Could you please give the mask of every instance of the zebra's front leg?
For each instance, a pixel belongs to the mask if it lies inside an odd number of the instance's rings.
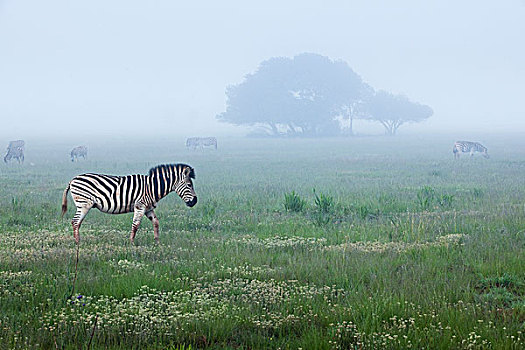
[[[138,229],[140,225],[141,220],[145,213],[145,206],[141,205],[136,205],[134,209],[134,213],[132,227],[130,238],[131,243],[134,243],[135,236]]]
[[[156,215],[153,210],[151,210],[145,213],[148,218],[152,223],[154,228],[154,238],[156,243],[160,242],[159,241],[159,221]]]

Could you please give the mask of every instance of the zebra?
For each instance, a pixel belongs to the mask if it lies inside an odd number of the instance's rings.
[[[4,162],[7,163],[7,161],[12,160],[10,159],[16,158],[20,164],[24,162],[24,155],[25,141],[21,140],[17,140],[15,141],[10,141],[10,142],[7,148],[7,152],[4,158]]]
[[[191,137],[193,138],[188,138],[186,141],[186,147],[195,150],[197,147],[202,149],[206,146],[213,146],[216,150],[217,148],[217,139],[214,137]]]
[[[195,177],[195,169],[186,164],[163,164],[150,169],[148,175],[140,175],[117,176],[89,173],[76,176],[69,183],[63,193],[62,206],[62,218],[67,210],[67,194],[70,190],[76,208],[76,212],[71,222],[76,243],[80,241],[79,229],[83,220],[91,208],[96,208],[103,212],[111,214],[134,212],[130,237],[130,243],[134,243],[135,236],[144,214],[153,224],[155,241],[159,242],[159,221],[154,212],[158,201],[173,191],[177,193],[188,207],[193,207],[197,202],[197,198],[192,181]]]
[[[75,158],[77,161],[79,157],[82,157],[84,159],[88,158],[87,157],[87,151],[88,151],[86,146],[80,146],[73,148],[70,153],[71,157],[71,161],[74,162]]]
[[[455,159],[460,157],[460,153],[469,153],[472,157],[476,151],[477,152],[482,153],[482,154],[485,158],[489,158],[488,151],[486,147],[481,144],[477,142],[463,141],[456,141],[454,144],[453,148],[453,152],[454,156]]]

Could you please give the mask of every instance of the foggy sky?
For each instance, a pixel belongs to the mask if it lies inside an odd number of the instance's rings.
[[[197,136],[240,133],[239,129],[216,121],[215,116],[225,110],[227,85],[240,83],[246,74],[254,72],[262,61],[275,56],[293,56],[306,51],[346,61],[364,80],[375,88],[405,94],[411,99],[433,107],[434,117],[420,125],[399,130],[454,131],[471,129],[482,131],[525,130],[525,0],[479,1],[406,0],[394,1],[204,1],[183,3],[176,1],[40,1],[0,0],[0,136],[13,139],[34,135],[77,134],[81,135],[148,134]]]

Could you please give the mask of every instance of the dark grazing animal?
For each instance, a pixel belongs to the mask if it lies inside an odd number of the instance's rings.
[[[191,137],[193,138],[188,138],[186,141],[186,147],[188,148],[192,148],[194,151],[197,147],[198,148],[202,149],[207,146],[213,146],[216,150],[217,148],[217,139],[214,137]]]
[[[12,159],[16,158],[20,164],[24,162],[24,157],[25,141],[21,140],[17,140],[15,141],[11,141],[8,146],[7,148],[7,152],[4,158],[4,162],[6,163]]]
[[[86,146],[79,146],[74,148],[73,148],[70,154],[71,156],[71,160],[73,163],[76,159],[77,161],[79,157],[81,157],[86,160],[88,151]]]
[[[477,152],[482,154],[485,158],[489,158],[488,151],[486,147],[481,144],[477,142],[463,141],[456,141],[454,144],[453,149],[454,159],[459,158],[461,153],[470,153],[470,156],[472,156]]]
[[[134,212],[130,241],[133,242],[142,218],[145,214],[152,221],[154,228],[154,238],[158,243],[159,235],[159,222],[154,212],[158,201],[173,191],[179,195],[188,207],[192,207],[197,203],[197,199],[192,182],[195,177],[194,169],[187,164],[169,164],[160,165],[150,169],[148,175],[139,175],[117,176],[90,173],[76,176],[70,182],[64,191],[62,203],[62,217],[67,210],[67,194],[70,190],[76,208],[76,212],[72,220],[72,224],[75,240],[78,245],[79,239],[79,229],[83,220],[91,208],[96,208],[105,213],[116,214]]]

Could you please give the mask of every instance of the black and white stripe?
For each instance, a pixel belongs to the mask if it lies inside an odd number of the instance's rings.
[[[133,242],[142,218],[145,214],[153,223],[155,240],[158,241],[158,220],[154,212],[157,202],[174,190],[189,207],[195,206],[197,199],[192,182],[195,177],[194,169],[187,164],[171,164],[167,165],[160,165],[151,169],[148,175],[138,175],[118,176],[90,173],[79,175],[73,178],[64,192],[62,206],[62,215],[67,211],[67,194],[70,190],[77,210],[72,220],[75,239],[79,243],[79,229],[83,220],[91,208],[96,208],[105,213],[116,214],[134,212],[132,228],[130,239]]]
[[[7,152],[4,158],[4,162],[6,163],[11,160],[11,159],[16,158],[19,163],[23,163],[24,161],[24,155],[25,141],[21,140],[17,140],[15,141],[10,141],[9,146],[8,144]]]
[[[193,138],[188,138],[186,141],[186,146],[187,148],[191,148],[194,150],[197,148],[201,148],[201,149],[208,146],[213,146],[216,150],[217,148],[217,139],[214,137],[191,137]]]
[[[481,144],[477,142],[463,141],[455,141],[453,149],[453,153],[455,158],[459,158],[461,153],[470,153],[471,156],[473,156],[475,152],[480,153],[486,158],[489,158],[488,151],[486,147]]]
[[[74,162],[76,159],[77,161],[79,157],[82,157],[84,159],[88,158],[87,157],[88,150],[86,146],[80,146],[73,148],[71,152],[70,153],[71,157],[71,161]]]

